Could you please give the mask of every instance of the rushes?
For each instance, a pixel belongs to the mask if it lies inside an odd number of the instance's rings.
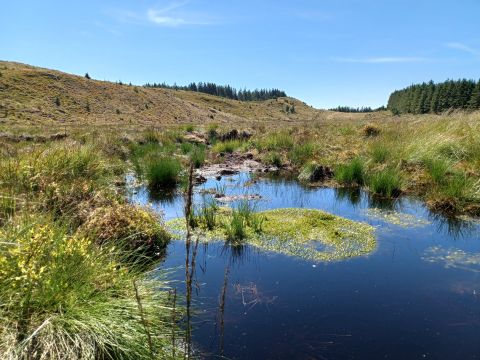
[[[261,233],[263,229],[264,218],[255,212],[255,206],[247,200],[242,200],[232,211],[231,215],[227,222],[224,224],[226,239],[231,242],[239,242],[243,240],[247,237],[249,228],[255,233]]]
[[[146,172],[146,176],[148,184],[151,189],[160,189],[171,188],[175,187],[179,180],[179,176],[182,169],[180,162],[176,158],[170,157],[164,157],[157,159],[152,159],[147,165]]]
[[[212,151],[215,153],[232,153],[241,146],[241,142],[237,140],[229,140],[222,142],[218,142],[213,146]]]
[[[338,166],[335,172],[335,176],[336,180],[342,183],[349,185],[357,184],[358,185],[363,185],[365,180],[365,166],[364,161],[360,157],[356,157],[348,163],[343,165]]]
[[[399,172],[395,169],[391,168],[386,168],[388,169],[380,170],[375,172],[369,177],[368,182],[368,186],[373,193],[387,197],[398,196],[400,192],[401,186],[401,176]]]

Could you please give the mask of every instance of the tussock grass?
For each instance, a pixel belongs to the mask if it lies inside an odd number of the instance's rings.
[[[277,167],[281,167],[283,163],[283,161],[281,155],[277,152],[269,152],[265,154],[263,158],[263,162],[269,165],[272,165]]]
[[[72,143],[48,146],[33,149],[27,148],[14,157],[0,159],[0,193],[4,194],[15,199],[16,208],[22,206],[25,211],[27,206],[33,211],[51,212],[56,216],[70,216],[80,223],[87,210],[93,203],[108,202],[113,192],[110,185],[118,174],[122,172],[124,167],[118,160],[107,161],[98,149],[90,145],[80,145]]]
[[[107,244],[120,246],[126,251],[133,253],[155,257],[162,253],[170,239],[170,235],[165,230],[160,221],[159,217],[144,209],[127,204],[116,204],[106,207],[100,207],[94,210],[89,216],[84,224],[79,228],[78,233],[89,238],[94,239],[97,244],[102,245]]]
[[[355,184],[359,185],[363,185],[365,181],[365,161],[359,157],[355,157],[348,163],[341,165],[336,168],[335,175],[336,180],[344,184],[351,185]]]
[[[277,151],[282,150],[291,150],[294,146],[294,140],[291,134],[283,131],[282,132],[278,132],[267,135],[262,141],[260,145],[263,149],[270,151],[277,150]]]
[[[439,184],[441,185],[447,183],[447,177],[448,173],[452,171],[450,162],[448,160],[440,158],[434,159],[424,159],[424,164],[428,173],[432,180],[435,184]]]
[[[241,146],[241,142],[238,140],[228,140],[224,142],[218,142],[212,147],[212,151],[215,153],[232,153],[236,150]]]
[[[400,172],[393,168],[389,168],[385,169],[376,171],[368,177],[368,186],[371,191],[375,194],[388,197],[397,196],[400,194],[402,181]]]
[[[122,198],[113,184],[127,169],[122,159],[122,152],[112,148],[120,143],[105,136],[81,138],[83,144],[69,140],[32,146],[17,143],[15,150],[0,159],[0,310],[0,357],[14,360],[30,358],[41,359],[120,358],[145,359],[170,356],[171,343],[170,334],[177,331],[171,321],[166,281],[153,280],[141,272],[145,270],[145,258],[136,258],[140,253],[145,257],[152,248],[157,252],[165,248],[168,235],[157,218],[145,211],[122,203]],[[140,314],[136,292],[140,297],[143,310]]]
[[[314,145],[309,142],[308,142],[300,144],[296,144],[290,151],[288,156],[290,160],[294,165],[299,166],[305,164],[308,160],[312,158],[314,153]]]
[[[203,164],[205,162],[206,156],[205,146],[199,145],[193,148],[190,155],[190,160],[194,165],[195,168],[200,168]]]
[[[370,149],[370,153],[369,155],[373,162],[378,163],[384,163],[388,161],[386,160],[389,160],[391,156],[391,148],[384,142],[377,142],[373,143]]]
[[[159,286],[168,287],[164,282],[150,280],[130,268],[126,268],[116,260],[116,250],[111,247],[98,247],[88,238],[69,235],[68,228],[53,222],[50,218],[34,219],[27,217],[16,223],[0,229],[0,285],[2,289],[0,296],[0,320],[2,324],[0,332],[0,352],[4,358],[13,359],[35,358],[42,359],[125,358],[150,359],[154,356],[166,356],[171,342],[170,335],[173,329],[169,321],[171,314],[167,292],[158,290]],[[133,285],[135,281],[144,311],[140,312]],[[148,336],[152,340],[149,347]]]
[[[156,159],[150,159],[146,165],[146,174],[145,174],[148,184],[151,189],[155,189],[159,190],[172,188],[176,186],[180,179],[180,173],[182,169],[180,161],[173,157],[163,157]]]

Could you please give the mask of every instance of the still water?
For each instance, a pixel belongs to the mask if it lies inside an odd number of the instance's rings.
[[[240,174],[218,180],[211,179],[196,188],[195,201],[201,203],[205,189],[220,189],[228,195],[259,194],[263,199],[256,201],[257,210],[292,207],[321,209],[346,218],[371,224],[375,227],[378,247],[372,255],[336,262],[320,263],[258,250],[254,247],[231,248],[221,243],[200,244],[197,252],[192,287],[192,340],[195,353],[200,358],[257,359],[400,359],[480,359],[480,225],[476,221],[447,219],[430,213],[420,201],[406,197],[390,202],[372,198],[364,191],[305,187],[294,181],[273,178],[252,180],[249,174]],[[143,187],[131,195],[132,202],[149,204],[167,220],[183,216],[183,199],[181,195],[161,196],[151,194]],[[170,269],[171,279],[176,280],[179,293],[185,292],[185,242],[173,241],[168,247],[166,256],[159,268]]]

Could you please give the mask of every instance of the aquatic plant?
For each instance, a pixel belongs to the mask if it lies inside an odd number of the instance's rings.
[[[244,217],[239,215],[238,211],[230,209],[219,209],[219,215],[220,220],[215,228],[210,231],[199,230],[204,236],[205,241],[238,240],[233,230],[237,230],[241,236],[241,241],[265,250],[303,258],[316,261],[332,261],[345,259],[350,257],[366,255],[375,250],[376,242],[372,227],[366,224],[356,222],[332,215],[319,210],[303,209],[278,209],[253,213],[261,225],[261,229],[256,231],[256,225],[247,222]],[[175,219],[170,221],[165,225],[173,232],[176,239],[182,239],[185,234],[185,225],[183,219]],[[237,229],[228,228],[226,233],[224,224],[230,225],[235,215]]]
[[[231,214],[224,222],[224,228],[225,232],[226,240],[232,243],[239,242],[246,238],[247,234],[246,228],[247,224],[246,220],[240,211],[233,209]]]
[[[159,189],[170,188],[175,187],[179,180],[180,173],[182,169],[180,162],[176,158],[172,157],[163,157],[156,159],[151,159],[147,165],[146,173],[146,177],[149,187],[153,189]]]
[[[206,229],[210,230],[214,229],[217,223],[216,214],[218,209],[218,205],[216,204],[215,200],[211,199],[209,200],[203,199],[203,203],[198,216],[201,218],[200,223],[205,225]]]
[[[422,257],[423,260],[432,263],[438,263],[442,264],[447,268],[454,268],[473,272],[480,273],[480,253],[476,252],[468,252],[461,249],[451,248],[447,248],[440,246],[433,246],[426,249]]]

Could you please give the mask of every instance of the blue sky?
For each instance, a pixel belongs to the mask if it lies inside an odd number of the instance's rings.
[[[431,80],[442,81],[448,78],[480,78],[480,0],[298,0],[294,1],[252,0],[233,1],[205,0],[167,0],[163,1],[137,0],[95,0],[73,1],[3,0],[0,15],[0,59],[21,62],[83,75],[87,71],[93,78],[136,83],[159,82],[185,84],[192,81],[209,81],[241,88],[282,88],[289,94],[317,107],[333,107],[339,105],[362,106],[377,106],[385,104],[391,91],[413,83]]]

